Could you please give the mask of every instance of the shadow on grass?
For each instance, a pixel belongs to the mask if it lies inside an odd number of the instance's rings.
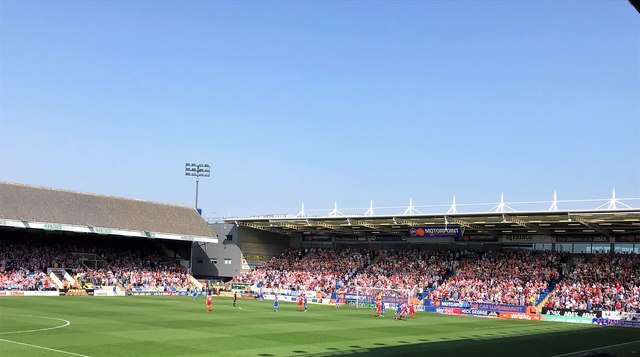
[[[340,349],[333,347],[329,347],[326,352],[307,354],[303,355],[292,351],[291,355],[316,357],[325,356],[363,355],[370,356],[417,356],[421,355],[438,356],[502,356],[509,357],[514,356],[525,357],[554,356],[573,357],[578,356],[587,351],[604,351],[611,352],[618,356],[640,356],[640,334],[638,329],[628,328],[600,327],[585,329],[537,334],[502,337],[498,336],[490,337],[476,337],[472,335],[453,340],[439,338],[431,340],[426,336],[419,340],[426,342],[412,343],[399,339],[393,342],[385,340],[387,347],[382,343],[373,343],[374,347],[365,348],[351,345],[351,349]],[[387,346],[392,343],[398,344],[393,346]],[[621,346],[613,345],[625,344]]]

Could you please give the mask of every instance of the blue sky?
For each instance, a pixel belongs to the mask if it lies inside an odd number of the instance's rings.
[[[211,163],[213,176],[200,182],[200,205],[207,216],[295,213],[303,201],[308,209],[331,208],[336,199],[341,207],[387,206],[404,205],[411,196],[416,205],[448,203],[455,194],[459,203],[496,202],[503,191],[508,201],[548,200],[556,189],[560,199],[605,198],[614,186],[621,197],[640,197],[640,16],[627,1],[607,1],[299,2],[120,1],[116,2],[2,1],[0,10],[0,180],[190,205],[194,202],[195,180],[184,176],[184,162]]]

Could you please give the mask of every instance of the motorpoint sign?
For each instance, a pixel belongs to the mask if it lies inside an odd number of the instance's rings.
[[[409,236],[416,238],[462,238],[462,231],[460,225],[445,225],[446,226],[411,227],[409,230]]]

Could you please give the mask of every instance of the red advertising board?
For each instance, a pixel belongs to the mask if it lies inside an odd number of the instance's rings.
[[[512,312],[500,312],[499,318],[517,319],[522,320],[536,321],[540,321],[541,319],[541,315],[537,314],[518,313]]]
[[[440,308],[436,308],[436,312],[444,314],[455,315],[460,315],[461,313],[461,308],[454,308],[442,307],[438,307]]]

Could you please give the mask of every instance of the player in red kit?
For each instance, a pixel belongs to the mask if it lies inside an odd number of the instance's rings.
[[[412,318],[414,318],[416,317],[415,308],[413,302],[410,302],[409,305],[409,313]]]
[[[300,295],[297,300],[298,310],[299,311],[303,311],[303,299],[302,295]]]
[[[375,300],[376,304],[376,316],[380,318],[382,306],[382,298],[380,293],[376,296]]]
[[[213,311],[212,304],[212,297],[211,292],[210,290],[206,298],[206,311],[211,312]]]
[[[406,303],[402,303],[401,308],[400,319],[405,320],[406,320],[407,316],[407,305]]]

